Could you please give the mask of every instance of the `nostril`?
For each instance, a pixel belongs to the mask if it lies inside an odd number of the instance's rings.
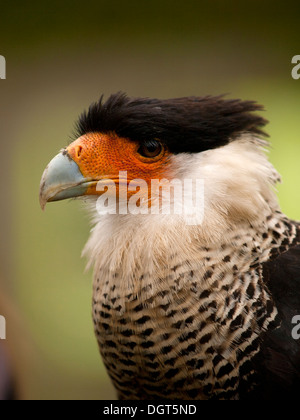
[[[79,158],[82,152],[83,147],[81,145],[77,145],[75,149],[75,154],[77,158]]]

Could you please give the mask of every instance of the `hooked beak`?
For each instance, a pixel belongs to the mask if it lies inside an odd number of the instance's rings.
[[[95,185],[96,181],[92,179],[88,179],[83,176],[76,162],[71,158],[66,150],[63,150],[50,161],[41,177],[39,198],[41,207],[44,211],[47,202],[57,201],[80,196],[85,195],[90,187]]]

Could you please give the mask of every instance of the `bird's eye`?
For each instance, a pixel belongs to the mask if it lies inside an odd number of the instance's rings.
[[[162,144],[157,140],[149,140],[144,142],[143,143],[140,147],[139,146],[138,153],[142,156],[148,158],[152,158],[156,157],[162,152],[163,148]]]

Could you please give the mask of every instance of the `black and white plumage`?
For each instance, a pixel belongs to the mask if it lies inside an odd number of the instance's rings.
[[[141,98],[130,99],[123,94],[115,94],[104,103],[102,98],[81,115],[77,124],[78,138],[48,165],[41,181],[40,201],[43,208],[47,202],[82,195],[94,205],[99,192],[95,187],[96,183],[118,178],[120,171],[127,171],[127,182],[137,178],[144,179],[148,187],[152,178],[172,180],[204,179],[204,219],[191,227],[184,214],[115,214],[99,215],[94,206],[93,215],[94,227],[84,251],[94,266],[93,317],[96,334],[103,360],[120,398],[139,399],[165,398],[179,399],[295,399],[300,390],[300,341],[292,338],[293,317],[300,314],[300,229],[298,223],[288,219],[280,210],[272,187],[281,179],[264,154],[267,143],[260,139],[265,120],[252,112],[263,108],[251,101],[225,100],[221,97],[187,98],[164,100]],[[121,180],[117,180],[117,191],[120,198]]]

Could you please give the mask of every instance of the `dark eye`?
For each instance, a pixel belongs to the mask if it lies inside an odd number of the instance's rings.
[[[147,140],[149,141],[144,141],[142,145],[139,147],[138,152],[138,153],[144,157],[152,158],[158,156],[162,151],[163,147],[161,143],[159,141],[155,140]]]

